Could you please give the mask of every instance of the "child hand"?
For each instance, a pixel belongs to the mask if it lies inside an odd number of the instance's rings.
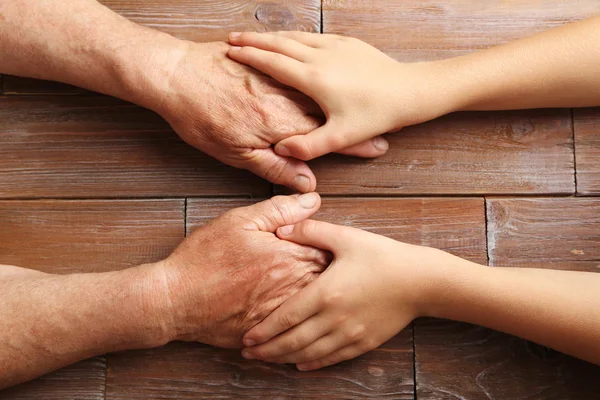
[[[393,336],[419,315],[420,296],[424,295],[428,285],[428,278],[424,278],[424,273],[433,270],[448,254],[438,250],[401,243],[388,238],[352,228],[310,220],[295,225],[280,228],[276,233],[280,238],[301,244],[327,250],[333,253],[334,261],[320,277],[285,302],[262,322],[250,330],[244,337],[244,357],[280,363],[297,363],[300,370],[310,370],[323,367],[356,357],[378,346]]]
[[[444,99],[434,98],[423,90],[432,81],[434,74],[429,71],[430,63],[401,64],[370,45],[357,39],[333,35],[314,34],[305,32],[286,32],[264,33],[245,32],[230,34],[229,42],[233,45],[228,53],[230,58],[253,67],[287,85],[293,87],[309,96],[319,104],[328,119],[326,124],[307,134],[294,136],[280,141],[275,148],[276,154],[309,160],[331,152],[338,152],[342,149],[359,144],[378,135],[431,119],[443,114],[436,111]],[[387,150],[387,142],[379,137],[383,149]]]

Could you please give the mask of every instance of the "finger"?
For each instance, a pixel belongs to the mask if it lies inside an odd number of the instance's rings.
[[[319,48],[325,46],[329,35],[324,35],[319,33],[315,33],[296,31],[278,31],[276,32],[267,32],[267,34],[274,35],[283,36],[297,41],[307,46],[315,48]]]
[[[275,152],[282,156],[292,157],[303,160],[311,160],[320,156],[333,152],[338,152],[341,150],[360,143],[370,138],[359,135],[350,134],[345,130],[329,120],[326,124],[304,135],[298,135],[287,138],[276,144],[275,148]]]
[[[267,51],[252,47],[241,47],[235,46],[230,48],[227,56],[234,60],[252,67],[270,76],[285,85],[293,87],[301,91],[308,85],[309,81],[308,72],[306,66],[302,62],[281,54]]]
[[[254,149],[245,154],[246,161],[242,166],[257,175],[275,184],[284,185],[301,193],[306,193],[316,190],[316,178],[310,168],[303,162],[293,158],[283,157],[277,154],[270,148],[267,149]]]
[[[301,244],[330,251],[335,254],[348,245],[352,245],[349,238],[348,232],[355,229],[347,227],[314,220],[307,220],[293,225],[287,225],[279,228],[276,233],[279,238]]]
[[[260,345],[243,349],[242,355],[246,358],[253,359],[270,360],[276,358],[280,358],[289,354],[294,354],[319,340],[323,336],[328,334],[331,330],[332,324],[317,315],[306,320],[300,324],[270,340]],[[333,349],[323,355],[331,353]]]
[[[264,343],[279,334],[301,323],[309,318],[319,312],[322,306],[321,297],[321,288],[317,281],[312,282],[301,291],[287,300],[278,308],[260,323],[251,329],[244,335],[243,342],[246,347],[251,347],[255,345]]]
[[[297,368],[302,371],[306,371],[313,370],[336,364],[343,361],[349,360],[353,358],[357,357],[364,353],[362,347],[357,343],[352,344],[337,350],[332,353],[317,360],[297,364]]]
[[[320,196],[316,193],[309,193],[301,195],[281,196],[276,196],[268,200],[246,207],[239,208],[233,211],[246,217],[251,219],[256,225],[259,230],[265,232],[275,232],[277,228],[288,224],[292,221],[300,222],[312,216],[319,208],[321,203]]]
[[[300,42],[282,35],[275,35],[263,33],[251,32],[246,32],[242,33],[236,32],[232,32],[229,36],[229,43],[233,45],[242,47],[249,46],[259,49],[280,54],[302,62],[309,61],[314,52],[314,49]]]
[[[294,352],[285,354],[274,359],[268,359],[267,361],[279,363],[302,363],[320,359],[340,349],[358,341],[363,338],[351,331],[352,335],[345,332],[345,330],[337,329],[336,330],[319,338],[304,348]],[[360,330],[361,335],[364,330]],[[314,319],[318,319],[317,315]]]
[[[344,149],[337,151],[337,153],[354,156],[365,158],[374,158],[379,157],[385,154],[389,148],[389,144],[387,140],[380,136],[355,145],[353,145]]]

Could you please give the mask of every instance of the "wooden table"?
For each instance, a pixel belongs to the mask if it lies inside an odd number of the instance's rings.
[[[457,255],[493,267],[508,265],[595,271],[600,270],[600,109],[564,109],[509,112],[464,113],[451,115],[389,135],[392,150],[380,159],[367,161],[331,155],[312,162],[325,201],[317,218],[358,227],[408,242],[441,248]],[[0,262],[58,273],[114,270],[164,258],[188,232],[230,208],[267,198],[280,190],[245,172],[226,167],[182,143],[164,122],[151,112],[126,103],[61,85],[4,76],[0,106]],[[0,394],[0,399],[343,399],[597,399],[600,395],[600,369],[517,338],[475,326],[439,320],[420,319],[378,349],[352,361],[316,372],[300,373],[293,368],[243,360],[237,351],[224,351],[200,344],[173,343],[158,349],[111,354],[84,361]],[[430,60],[462,54],[515,39],[600,12],[599,0],[302,0],[296,1],[102,0],[107,6],[139,23],[196,41],[223,40],[230,30],[307,30],[357,36],[402,61]]]

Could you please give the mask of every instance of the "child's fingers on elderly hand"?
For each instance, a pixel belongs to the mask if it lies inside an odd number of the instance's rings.
[[[337,329],[321,337],[309,345],[297,351],[267,360],[278,363],[302,363],[320,359],[338,350],[353,344],[363,339],[365,332],[363,327],[347,327],[344,329]]]
[[[356,135],[349,133],[341,126],[329,120],[326,124],[306,134],[293,136],[285,139],[276,144],[275,148],[275,152],[282,156],[292,157],[306,161],[313,159],[332,152],[342,152],[346,149],[357,144],[361,143],[370,138],[363,133]]]
[[[316,48],[320,48],[325,47],[331,35],[316,33],[297,31],[277,31],[275,32],[266,32],[266,34],[275,35],[286,37],[297,41],[311,47]]]
[[[278,308],[260,323],[251,329],[244,335],[243,342],[246,347],[250,347],[264,343],[281,333],[303,322],[318,312],[322,308],[319,284],[316,280],[286,301]]]
[[[297,368],[302,371],[308,371],[322,368],[339,363],[343,361],[349,360],[359,356],[365,352],[359,343],[354,343],[337,350],[319,359],[307,362],[297,364]]]
[[[264,50],[281,54],[302,62],[308,62],[314,54],[314,49],[298,41],[282,35],[252,32],[233,32],[229,34],[229,44],[242,47],[249,46]]]
[[[284,84],[295,88],[301,91],[310,83],[310,76],[305,64],[295,59],[278,53],[272,52],[249,46],[243,47],[233,46],[228,50],[228,55],[231,59],[254,68]]]
[[[305,348],[329,333],[332,328],[332,324],[326,319],[317,315],[308,319],[302,323],[283,333],[260,345],[243,349],[243,356],[246,358],[254,358],[264,360],[270,360],[281,357],[288,354],[293,354],[300,350]]]

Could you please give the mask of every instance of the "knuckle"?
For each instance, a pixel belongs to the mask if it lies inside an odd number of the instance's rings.
[[[323,298],[323,305],[326,307],[337,307],[341,302],[343,298],[342,294],[338,292],[333,292],[326,294]]]
[[[301,338],[295,336],[290,338],[282,345],[282,349],[286,352],[288,353],[300,349],[302,345],[302,341]]]
[[[285,170],[288,164],[288,161],[280,158],[265,170],[264,178],[271,182],[276,183],[281,183],[284,176]]]
[[[284,329],[288,329],[295,325],[296,323],[296,318],[294,314],[289,312],[287,313],[283,313],[279,316],[278,320],[278,324]]]
[[[346,334],[346,339],[353,341],[358,341],[364,338],[365,337],[366,329],[364,325],[360,324],[358,324],[351,330]]]
[[[293,213],[292,209],[290,205],[289,198],[284,196],[277,196],[271,199],[273,209],[279,223],[282,224],[287,224],[293,222]]]

